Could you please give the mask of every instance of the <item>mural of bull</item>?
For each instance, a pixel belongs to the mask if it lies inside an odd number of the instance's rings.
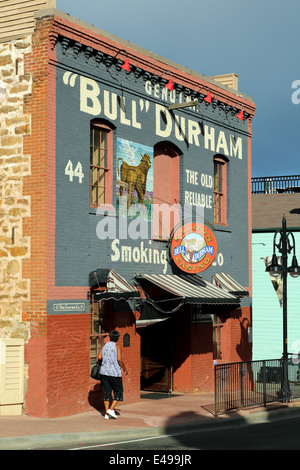
[[[121,158],[118,158],[117,164],[118,166],[118,176],[120,173],[120,196],[124,195],[123,194],[123,188],[126,187],[128,188],[128,197],[127,206],[128,208],[132,205],[133,201],[133,193],[136,189],[138,196],[138,202],[144,204],[144,197],[146,189],[147,174],[151,166],[150,157],[146,152],[145,154],[141,154],[142,158],[140,164],[137,166],[131,166],[125,161]],[[122,161],[122,163],[119,171],[119,161]],[[122,186],[122,182],[125,183]]]

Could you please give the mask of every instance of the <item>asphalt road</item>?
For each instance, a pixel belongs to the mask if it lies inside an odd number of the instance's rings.
[[[95,444],[95,443],[64,447],[64,449],[75,450],[89,450],[108,451],[105,455],[107,459],[116,455],[123,456],[122,451],[126,451],[125,455],[135,456],[143,455],[143,451],[148,451],[150,462],[144,461],[142,466],[149,463],[153,464],[151,455],[158,451],[160,455],[168,455],[168,452],[174,456],[177,451],[183,456],[193,455],[192,451],[189,455],[188,451],[223,450],[300,450],[300,418],[284,419],[274,422],[228,427],[210,431],[199,428],[199,429],[186,428],[186,431],[171,435],[169,434],[152,437],[143,437],[142,434],[139,438],[130,439],[130,432],[127,440],[117,440],[113,442]],[[123,464],[126,462],[117,461],[108,463]],[[187,462],[181,462],[189,467],[188,457]],[[139,467],[138,462],[133,465]],[[177,466],[181,466],[179,461]],[[127,451],[131,451],[129,455]]]

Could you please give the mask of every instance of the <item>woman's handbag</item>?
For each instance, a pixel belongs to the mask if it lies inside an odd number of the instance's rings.
[[[90,377],[96,380],[100,380],[100,372],[101,362],[99,359],[93,367],[92,366]]]

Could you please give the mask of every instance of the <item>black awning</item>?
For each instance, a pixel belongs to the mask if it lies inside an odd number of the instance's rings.
[[[105,291],[103,292],[97,292],[95,295],[95,299],[96,301],[107,300],[123,300],[125,301],[136,298],[140,298],[140,296],[139,292],[109,292]]]
[[[213,284],[220,288],[225,290],[230,293],[239,297],[244,297],[249,296],[249,292],[240,284],[228,274],[224,273],[219,273],[215,275],[214,275],[212,279]]]
[[[103,270],[105,272],[100,272],[101,270],[97,270],[93,273],[95,278],[102,279],[102,283],[106,275],[106,287],[105,291],[95,293],[95,301],[106,300],[128,300],[141,297],[137,288],[128,282],[128,281],[111,269],[108,270]]]
[[[164,313],[159,309],[155,307],[155,305],[150,302],[144,301],[141,307],[140,306],[141,312],[140,318],[136,321],[136,326],[139,327],[143,327],[158,323],[162,321],[166,320],[171,317],[170,313]]]
[[[239,305],[239,299],[234,295],[207,281],[200,276],[195,274],[193,275],[181,275],[147,274],[140,274],[135,276],[139,280],[146,280],[166,291],[184,300],[184,303],[195,304],[207,304],[218,305],[222,304],[229,305]]]

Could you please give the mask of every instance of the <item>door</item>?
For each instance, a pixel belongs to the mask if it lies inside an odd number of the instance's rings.
[[[171,320],[165,320],[153,325],[145,327],[141,329],[141,389],[162,392],[168,392],[172,391],[172,324]]]
[[[153,222],[152,229],[154,238],[163,239],[169,239],[171,230],[180,222],[180,216],[178,208],[179,194],[179,155],[173,147],[166,143],[161,143],[154,146],[153,181]]]

